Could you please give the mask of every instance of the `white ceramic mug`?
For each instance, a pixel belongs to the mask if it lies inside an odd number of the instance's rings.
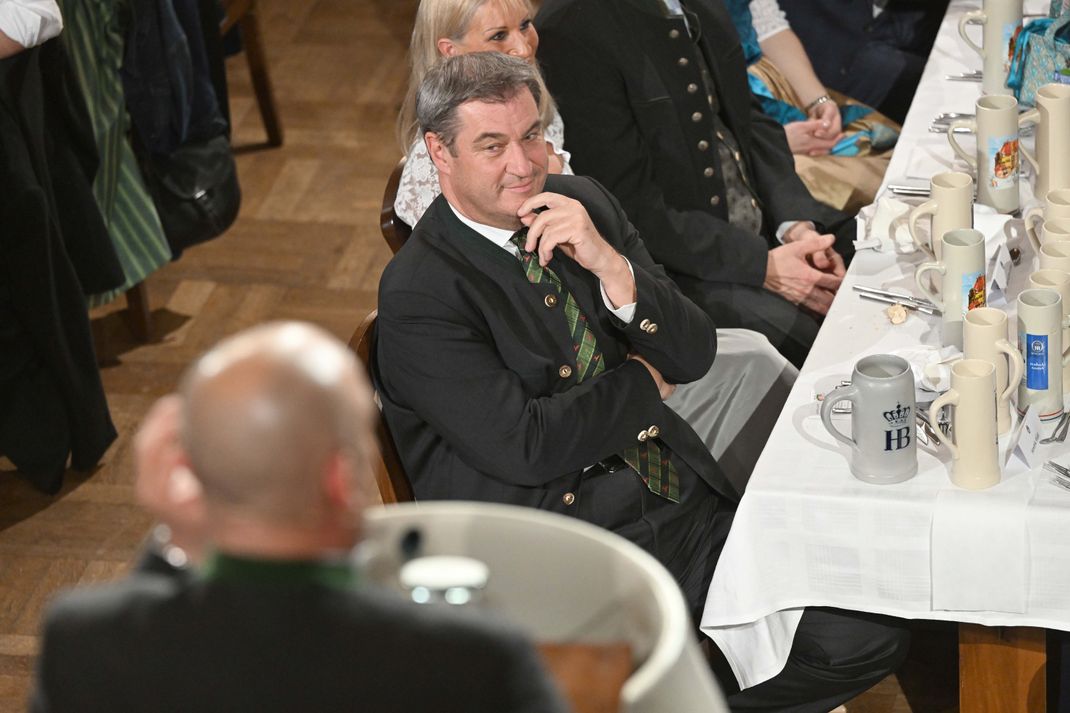
[[[1006,84],[1015,42],[1022,30],[1023,10],[1023,0],[985,0],[982,10],[967,12],[960,18],[958,29],[960,35],[966,44],[977,52],[983,58],[983,74],[982,91],[986,94],[1008,94]],[[983,24],[981,47],[971,40],[966,31],[966,24]]]
[[[953,458],[951,477],[952,482],[960,487],[973,490],[985,489],[999,483],[1001,474],[998,452],[995,375],[995,366],[987,361],[972,359],[962,359],[951,366],[951,388],[932,402],[929,412],[930,423],[939,423],[939,411],[946,406],[952,407],[950,436],[945,436],[938,427],[933,429],[937,439],[948,447]]]
[[[1001,434],[1009,431],[1011,426],[1010,409],[1010,396],[1016,390],[1021,379],[1024,364],[1021,355],[1008,339],[1008,317],[1003,311],[985,306],[968,312],[964,319],[964,356],[968,359],[979,359],[993,364],[995,368],[995,387],[998,398],[997,409],[997,432]]]
[[[946,232],[957,228],[973,228],[973,200],[974,186],[972,176],[962,172],[945,172],[934,175],[930,180],[930,199],[911,211],[908,218],[908,229],[916,245],[936,260],[940,260],[942,256],[942,246],[940,239]],[[917,227],[918,220],[927,215],[931,216],[930,244],[924,244],[919,238]]]
[[[1050,241],[1042,244],[1039,253],[1039,265],[1040,269],[1052,269],[1059,270],[1063,272],[1070,273],[1070,241]]]
[[[953,150],[977,171],[977,202],[990,206],[1002,213],[1011,213],[1019,209],[1019,163],[1021,153],[1019,147],[1019,127],[1031,120],[1028,114],[1018,115],[1018,102],[1013,96],[1001,95],[982,96],[975,102],[976,114],[974,119],[961,119],[951,122],[947,130],[948,140]],[[965,128],[976,134],[976,155],[969,155],[956,140],[954,132],[956,128]],[[1034,162],[1031,156],[1025,154],[1027,159]]]
[[[1070,348],[1070,273],[1049,269],[1042,269],[1031,274],[1029,280],[1029,288],[1040,289],[1050,289],[1058,292],[1062,300],[1064,327],[1062,333],[1062,342],[1064,353]],[[1063,365],[1063,390],[1064,396],[1070,392],[1070,362]]]
[[[1033,405],[1041,420],[1050,420],[1062,416],[1063,408],[1062,369],[1070,360],[1070,354],[1065,355],[1062,340],[1063,320],[1062,299],[1056,291],[1049,289],[1028,289],[1022,291],[1017,298],[1018,344],[1025,366],[1023,377],[1018,388],[1017,408],[1022,414],[1029,405]]]
[[[1070,188],[1062,188],[1046,192],[1044,204],[1035,206],[1024,212],[1023,216],[1027,232],[1035,250],[1039,251],[1040,246],[1046,237],[1038,228],[1038,222],[1060,221],[1065,223],[1067,227],[1064,234],[1070,234]],[[1068,147],[1065,162],[1070,166],[1070,147]]]
[[[1039,115],[1036,138],[1037,178],[1034,187],[1034,195],[1043,196],[1056,189],[1070,189],[1070,85],[1055,83],[1042,86],[1035,94],[1036,110]]]
[[[849,466],[853,475],[863,481],[878,484],[890,484],[907,480],[917,472],[915,393],[914,379],[909,363],[901,357],[881,354],[862,358],[855,364],[850,385],[842,386],[829,393],[822,402],[820,416],[830,435],[851,447]],[[844,435],[833,424],[831,419],[833,405],[842,400],[852,401],[851,437]]]
[[[941,261],[921,264],[915,271],[915,280],[918,287],[942,312],[942,344],[963,347],[963,315],[971,309],[987,305],[985,246],[983,234],[973,229],[956,229],[942,235],[943,252]],[[942,274],[940,293],[939,297],[930,289],[923,275],[931,270]]]

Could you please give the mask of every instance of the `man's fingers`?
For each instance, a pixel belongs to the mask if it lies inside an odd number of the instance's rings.
[[[820,272],[815,270],[817,277],[813,283],[818,287],[830,291],[834,293],[842,283],[842,277],[830,273]]]
[[[833,301],[833,294],[823,289],[813,289],[802,302],[802,305],[822,315],[826,315]]]
[[[846,270],[844,261],[842,257],[839,253],[832,249],[829,249],[826,253],[832,262],[832,274],[833,274],[841,278],[845,276]]]
[[[543,192],[531,197],[522,203],[517,212],[518,217],[522,218],[526,215],[534,212],[539,208],[554,208],[566,204],[570,199],[560,194],[549,192]]]
[[[832,267],[832,263],[826,251],[816,251],[810,254],[814,267],[822,271],[829,271]]]
[[[817,234],[816,232],[810,234],[805,239],[795,242],[809,254],[820,251],[824,251],[832,246],[835,240],[835,236],[831,234]]]

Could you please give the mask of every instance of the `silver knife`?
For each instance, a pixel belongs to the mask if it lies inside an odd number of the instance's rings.
[[[908,294],[903,294],[856,284],[852,287],[857,292],[873,294],[889,298],[904,300],[932,309],[938,309],[937,305],[926,299],[922,298],[918,298]]]
[[[861,298],[888,304],[899,305],[907,309],[918,311],[928,315],[936,315],[941,314],[940,310],[934,308],[930,308],[923,305],[891,298],[885,297],[881,295],[863,292],[858,293]]]

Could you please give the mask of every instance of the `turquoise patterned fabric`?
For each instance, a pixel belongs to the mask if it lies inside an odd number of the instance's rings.
[[[1060,81],[1059,72],[1070,67],[1070,10],[1058,17],[1038,19],[1026,24],[1018,38],[1007,79],[1007,86],[1013,90],[1020,103],[1034,106],[1036,91],[1045,84]]]
[[[100,166],[94,182],[94,193],[124,271],[125,283],[117,289],[90,297],[90,306],[105,304],[143,280],[151,273],[169,262],[172,256],[154,205],[148,193],[128,139],[129,123],[119,71],[124,45],[120,22],[121,0],[59,0],[65,28],[61,36],[71,59],[89,111],[100,156]]]
[[[733,22],[740,37],[747,65],[754,64],[762,55],[756,32],[753,27],[753,22],[749,7],[749,0],[724,0],[730,13]]]

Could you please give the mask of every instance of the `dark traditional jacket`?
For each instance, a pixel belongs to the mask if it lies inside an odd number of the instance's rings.
[[[719,0],[690,0],[686,3],[692,28],[701,32],[698,44],[693,43],[682,18],[665,16],[658,0],[545,0],[535,20],[540,35],[539,62],[564,120],[566,143],[574,172],[595,177],[618,198],[642,236],[652,256],[673,274],[711,282],[740,283],[761,288],[765,277],[768,249],[777,244],[773,233],[782,222],[807,219],[832,228],[845,222],[846,216],[814,200],[797,176],[782,126],[764,115],[750,93],[741,46],[727,11]],[[698,52],[702,52],[711,71],[724,124],[734,133],[764,219],[761,237],[730,225],[723,171],[714,141],[716,130],[702,76]]]
[[[615,530],[642,518],[641,488],[633,471],[588,475],[584,469],[633,445],[655,425],[683,479],[701,478],[722,495],[736,495],[701,439],[686,422],[664,404],[653,379],[642,363],[626,359],[628,352],[640,353],[672,383],[695,381],[711,368],[717,335],[709,317],[685,297],[651,258],[618,204],[601,186],[586,178],[550,176],[545,189],[581,200],[603,237],[632,262],[639,296],[634,319],[625,326],[604,307],[597,277],[557,251],[549,266],[560,276],[589,320],[605,360],[606,372],[576,383],[575,353],[560,300],[545,300],[554,288],[529,283],[517,258],[464,225],[440,195],[385,271],[380,285],[378,332],[378,385],[384,412],[418,499],[462,499],[508,503],[555,511]]]

